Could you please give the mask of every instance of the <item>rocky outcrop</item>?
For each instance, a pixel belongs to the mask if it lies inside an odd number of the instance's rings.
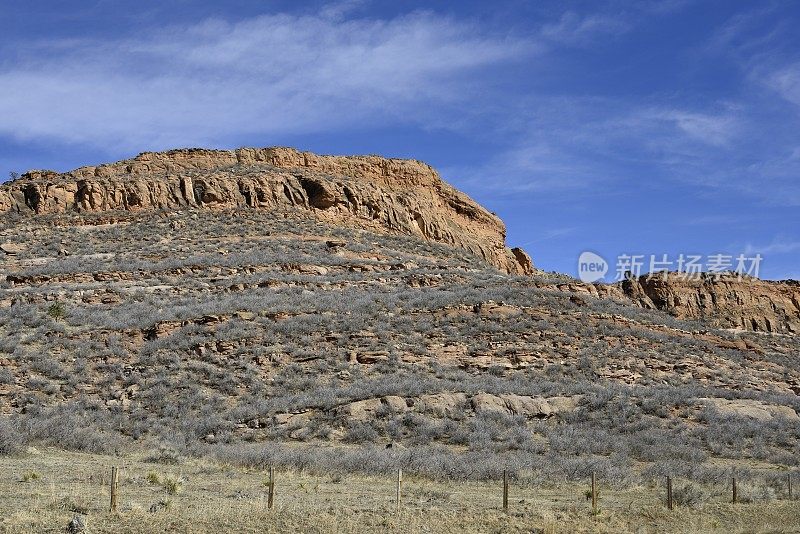
[[[461,248],[481,257],[503,271],[514,274],[531,274],[534,266],[522,249],[511,250],[505,246],[505,227],[500,219],[442,180],[431,166],[415,160],[390,159],[374,156],[321,156],[288,148],[244,148],[232,151],[193,149],[141,154],[133,159],[105,165],[84,167],[62,174],[49,171],[31,171],[14,181],[0,186],[0,211],[39,214],[152,210],[249,208],[281,211],[308,210],[324,221],[353,223],[367,228],[401,233]]]
[[[463,411],[467,405],[467,398],[465,394],[460,392],[451,393],[449,392],[423,395],[415,402],[414,408],[423,413],[439,417],[458,417]]]
[[[612,284],[590,284],[571,279],[556,284],[561,291],[601,298],[608,298],[644,308],[661,310],[681,319],[700,320],[717,327],[768,333],[791,334],[800,333],[800,282],[795,280],[771,281],[729,273],[715,274],[701,273],[688,277],[673,272],[634,277]]]
[[[800,283],[792,280],[776,282],[728,274],[719,275],[705,274],[693,277],[683,277],[673,273],[661,273],[657,275],[626,279],[617,285],[627,298],[633,299],[639,306],[663,310],[681,319],[701,319],[720,327],[775,333],[800,333]]]
[[[480,393],[472,397],[471,404],[475,413],[480,414],[520,415],[529,418],[548,418],[562,412],[568,412],[573,410],[578,406],[578,397],[554,397],[549,399],[540,397],[523,396],[511,394],[496,395],[484,393]]]
[[[790,422],[795,423],[800,422],[800,418],[794,409],[788,406],[768,404],[757,400],[747,399],[736,399],[732,400],[719,398],[700,398],[698,399],[703,405],[712,407],[719,415],[730,417],[740,417],[758,420],[759,421],[769,421],[775,418],[782,418]]]
[[[396,414],[411,411],[433,417],[457,419],[462,418],[466,415],[485,415],[492,416],[503,415],[520,416],[530,419],[544,419],[571,412],[577,408],[580,396],[546,398],[509,394],[497,394],[479,393],[469,397],[463,392],[443,392],[434,394],[427,394],[408,400],[398,396],[390,396],[360,400],[339,406],[334,411],[334,415],[352,421],[367,421],[376,417],[381,410]]]
[[[4,243],[0,245],[0,251],[8,255],[15,255],[20,253],[25,249],[22,245],[14,243]]]

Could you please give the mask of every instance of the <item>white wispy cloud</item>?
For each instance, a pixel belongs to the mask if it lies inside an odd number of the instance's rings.
[[[442,175],[447,179],[458,181],[459,186],[478,193],[484,198],[513,196],[521,194],[553,193],[582,191],[586,194],[597,194],[597,188],[610,178],[606,173],[598,172],[599,162],[593,164],[575,152],[571,145],[557,138],[555,132],[552,140],[538,139],[532,136],[494,154],[481,164],[461,167],[442,168]]]
[[[557,20],[545,23],[538,29],[538,36],[544,41],[570,46],[590,46],[599,42],[620,37],[632,30],[644,19],[656,15],[662,15],[678,11],[687,6],[692,0],[640,0],[636,2],[614,1],[589,3],[583,10],[569,9],[561,13]]]
[[[608,129],[614,138],[630,140],[639,139],[642,144],[663,153],[679,152],[683,153],[699,144],[723,148],[730,145],[743,130],[742,119],[729,109],[714,110],[723,106],[713,103],[704,111],[675,107],[652,106],[645,104],[626,105],[618,103],[619,112],[604,121],[603,127]]]
[[[745,254],[751,254],[760,253],[764,255],[773,254],[785,254],[800,251],[800,241],[784,236],[778,236],[769,243],[764,245],[755,245],[751,243],[748,243],[745,248]]]
[[[599,37],[622,34],[630,29],[631,25],[625,16],[617,14],[613,15],[596,13],[585,15],[580,15],[573,11],[566,11],[557,22],[546,24],[540,29],[540,36],[544,39],[571,45],[587,44]]]
[[[800,206],[800,160],[798,156],[798,107],[800,103],[800,64],[792,47],[796,31],[793,23],[779,3],[766,3],[746,11],[738,12],[712,32],[704,48],[697,52],[701,60],[722,62],[739,70],[740,78],[736,81],[737,109],[731,112],[736,118],[733,134],[726,137],[727,126],[722,123],[710,127],[711,138],[720,140],[720,148],[725,148],[702,169],[694,165],[694,173],[700,183],[715,188],[724,188],[734,190],[770,205],[783,206]]]
[[[670,110],[653,114],[653,118],[670,122],[683,133],[695,141],[719,146],[728,145],[731,139],[735,135],[738,128],[738,121],[733,115],[717,115],[679,110]]]
[[[779,4],[767,3],[754,9],[739,13],[731,17],[711,34],[702,52],[716,59],[725,58],[741,69],[745,79],[757,86],[765,87],[773,91],[792,104],[800,105],[800,64],[793,50],[787,50],[786,43],[791,42],[791,37],[796,33],[796,29],[790,20],[779,16],[778,10]]]
[[[752,54],[758,52],[758,48],[764,45],[770,45],[783,29],[781,25],[768,27],[770,29],[765,29],[761,26],[767,18],[775,12],[777,5],[765,3],[753,9],[746,10],[735,14],[711,32],[705,44],[703,52],[716,56],[720,55],[733,56],[739,61],[748,63]]]
[[[485,34],[478,25],[421,12],[385,20],[343,18],[347,5],[312,16],[284,14],[265,15],[234,23],[214,19],[190,26],[165,28],[133,38],[114,40],[39,41],[19,50],[19,62],[0,67],[0,134],[24,140],[46,138],[60,141],[135,149],[197,144],[220,144],[233,137],[251,134],[306,133],[388,120],[412,121],[465,101],[478,88],[480,79],[473,74],[536,52],[536,44],[516,37]]]
[[[743,217],[739,214],[719,215],[721,214],[709,214],[705,215],[699,215],[678,220],[674,224],[682,226],[696,227],[703,226],[720,226],[733,227],[745,225],[747,221],[742,221]]]
[[[624,184],[642,179],[639,168],[647,165],[649,177],[654,183],[660,178],[687,180],[698,183],[696,175],[709,176],[746,133],[743,122],[728,105],[714,104],[704,111],[674,107],[660,107],[647,103],[630,102],[619,99],[591,97],[541,97],[533,101],[525,101],[514,113],[518,122],[514,142],[479,166],[445,169],[445,174],[459,179],[461,184],[475,191],[498,197],[524,193],[547,193],[570,192],[570,198],[618,194],[624,190]]]
[[[560,228],[542,229],[537,238],[517,245],[522,247],[533,244],[556,239],[575,234],[579,229],[575,227],[558,227]]]
[[[800,106],[800,62],[796,62],[782,67],[765,77],[765,83],[786,100],[796,105]]]

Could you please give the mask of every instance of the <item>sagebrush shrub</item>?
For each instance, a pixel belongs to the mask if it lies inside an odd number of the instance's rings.
[[[698,508],[707,502],[710,497],[708,493],[698,485],[690,483],[687,483],[673,488],[673,501],[676,505],[694,508]]]
[[[9,420],[0,417],[0,456],[16,454],[23,450],[25,443],[23,435]]]

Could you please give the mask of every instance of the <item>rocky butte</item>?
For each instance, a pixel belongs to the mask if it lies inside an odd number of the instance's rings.
[[[69,172],[31,171],[0,187],[0,213],[43,214],[162,211],[201,209],[215,210],[245,208],[277,212],[306,211],[321,221],[358,227],[373,231],[403,234],[464,249],[508,274],[529,275],[536,273],[530,257],[521,248],[507,248],[504,222],[464,194],[446,183],[432,167],[420,161],[367,156],[324,156],[282,147],[227,150],[181,149],[158,153],[145,152],[132,159],[104,165],[82,167]],[[776,282],[725,275],[685,279],[669,275],[633,278],[612,285],[586,284],[570,279],[561,285],[562,290],[623,300],[644,308],[664,310],[681,319],[699,319],[717,327],[773,333],[796,334],[800,329],[800,285],[795,280]]]
[[[246,207],[265,210],[311,210],[324,220],[360,225],[367,229],[398,232],[466,249],[505,272],[513,274],[532,274],[533,266],[525,251],[505,247],[505,226],[499,218],[442,180],[433,167],[418,161],[366,156],[322,156],[289,148],[274,147],[261,149],[245,148],[230,151],[220,150],[186,149],[157,153],[143,153],[132,159],[106,165],[84,167],[62,174],[51,171],[32,171],[0,189],[0,212],[14,211],[41,214],[84,212],[167,210],[194,208],[216,209]]]

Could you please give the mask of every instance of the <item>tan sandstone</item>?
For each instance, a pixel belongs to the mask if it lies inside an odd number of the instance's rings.
[[[532,274],[534,264],[522,249],[512,250],[505,246],[506,229],[500,219],[442,180],[433,167],[415,160],[391,159],[375,156],[322,156],[289,148],[274,147],[226,150],[184,149],[158,153],[143,153],[132,159],[105,165],[84,167],[65,173],[49,171],[31,171],[14,181],[0,186],[0,212],[12,211],[38,214],[156,210],[245,208],[271,210],[307,210],[324,221],[353,223],[368,228],[405,234],[461,248],[486,260],[504,272],[515,274]]]

